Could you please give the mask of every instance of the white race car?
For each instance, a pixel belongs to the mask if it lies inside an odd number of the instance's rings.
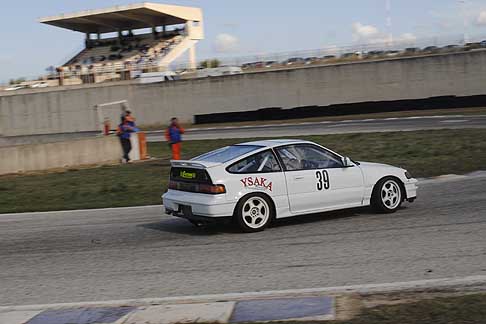
[[[364,162],[355,162],[313,142],[298,140],[264,140],[228,146],[204,154],[187,161],[171,161],[169,189],[162,197],[165,210],[167,214],[188,219],[192,224],[199,225],[216,220],[233,219],[244,232],[254,232],[264,230],[273,219],[371,205],[377,212],[388,213],[395,212],[405,200],[413,203],[416,197],[417,181],[406,170],[388,165]]]

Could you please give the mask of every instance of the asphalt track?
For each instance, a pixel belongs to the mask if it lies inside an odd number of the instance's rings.
[[[229,138],[267,137],[286,137],[312,135],[355,133],[424,130],[439,129],[486,128],[486,115],[450,115],[448,116],[422,116],[395,118],[348,120],[337,121],[307,122],[296,123],[283,121],[278,124],[272,124],[253,126],[248,125],[242,126],[217,126],[206,128],[195,127],[187,129],[183,139],[188,140],[220,139]],[[56,142],[96,136],[99,135],[99,131],[89,131],[85,132],[5,137],[0,137],[0,146]],[[152,142],[165,141],[164,130],[159,131],[147,131],[147,141]]]
[[[482,128],[486,128],[486,115],[453,115],[451,116],[432,116],[395,118],[373,119],[351,120],[312,122],[272,124],[255,126],[218,126],[207,128],[190,128],[183,137],[187,140],[260,137],[274,137],[334,134],[401,131],[407,131],[441,129]],[[147,133],[148,141],[152,142],[159,141],[165,141],[163,132],[159,131]]]
[[[374,214],[367,209],[359,209],[302,217],[281,221],[263,233],[241,234],[223,225],[199,230],[183,220],[162,215],[160,206],[121,209],[5,215],[0,215],[0,306],[110,300],[289,289],[295,289],[482,275],[486,273],[486,174],[475,176],[420,182],[418,200],[392,215]]]

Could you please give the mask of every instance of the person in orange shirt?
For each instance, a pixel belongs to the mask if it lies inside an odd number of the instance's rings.
[[[186,131],[179,125],[178,118],[172,118],[169,126],[166,130],[165,135],[166,139],[169,144],[171,148],[172,154],[172,160],[181,160],[181,149],[182,135]]]

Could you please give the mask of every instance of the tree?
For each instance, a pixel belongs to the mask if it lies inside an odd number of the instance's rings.
[[[14,85],[19,84],[26,81],[26,79],[24,78],[19,78],[17,79],[11,79],[9,82],[10,85]]]
[[[221,64],[221,62],[217,59],[213,59],[211,60],[205,60],[201,62],[200,61],[199,67],[202,68],[215,68],[220,66]]]
[[[221,63],[218,59],[215,59],[211,60],[211,67],[214,68],[218,67],[222,64]]]

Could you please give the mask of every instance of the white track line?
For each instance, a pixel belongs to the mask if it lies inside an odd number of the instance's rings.
[[[138,209],[157,208],[162,208],[164,205],[145,205],[141,206],[117,207],[105,208],[89,209],[67,210],[52,211],[38,212],[26,212],[18,213],[0,214],[0,217],[15,216],[43,215],[56,214],[68,214],[79,213],[88,212],[86,213],[95,212],[113,211],[128,210]]]
[[[470,121],[468,120],[445,120],[441,121],[438,122],[442,123],[462,123]]]
[[[391,121],[402,120],[425,119],[430,119],[453,118],[482,118],[486,117],[486,115],[435,115],[431,116],[419,116],[401,117],[379,118],[360,119],[350,120],[324,121],[309,122],[289,123],[274,124],[256,125],[229,126],[213,127],[203,128],[205,127],[187,128],[186,131],[190,132],[215,130],[219,130],[223,129],[227,130],[231,129],[250,128],[258,128],[275,127],[288,126],[309,125],[313,125],[335,123],[367,122],[378,121]],[[159,130],[157,131],[148,131],[145,133],[149,135],[152,134],[163,133],[163,130]]]
[[[486,283],[486,275],[477,275],[458,278],[444,278],[401,282],[355,285],[302,289],[282,290],[258,292],[236,293],[202,295],[198,295],[178,297],[152,298],[119,300],[54,304],[38,305],[8,306],[4,306],[0,307],[0,312],[33,310],[55,308],[71,308],[101,306],[124,306],[128,305],[132,306],[156,304],[202,303],[218,301],[233,301],[257,298],[290,297],[296,297],[304,295],[315,295],[349,293],[367,293],[390,292],[421,289],[433,289],[485,285]]]

